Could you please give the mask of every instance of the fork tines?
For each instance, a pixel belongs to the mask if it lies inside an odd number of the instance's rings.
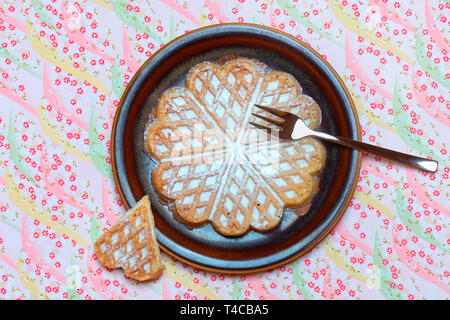
[[[268,107],[255,104],[256,107],[261,109],[278,117],[282,118],[282,120],[277,119],[273,119],[256,113],[252,113],[252,115],[263,120],[272,124],[278,127],[281,127],[284,122],[284,118],[283,118],[286,113],[287,112],[285,112]],[[265,130],[269,133],[271,133],[272,128],[267,127],[253,122],[248,122],[257,128]]]
[[[283,118],[287,113],[287,112],[279,110],[265,106],[260,105],[258,104],[254,104],[254,106],[272,114],[279,117]]]
[[[249,121],[249,125],[250,124],[254,126],[259,129],[265,130],[268,134],[272,134],[272,129],[268,127],[258,124],[254,122]]]
[[[263,120],[264,120],[277,126],[281,126],[282,125],[284,121],[277,120],[260,115],[261,114],[252,113],[252,115]]]

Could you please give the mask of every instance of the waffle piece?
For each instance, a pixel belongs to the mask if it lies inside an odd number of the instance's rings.
[[[189,94],[182,88],[171,88],[164,92],[159,101],[156,110],[156,116],[159,121],[149,126],[146,134],[147,148],[148,152],[153,158],[158,159],[170,157],[175,158],[184,156],[189,158],[191,155],[224,149],[224,144],[221,134],[215,128],[215,124],[213,120],[203,116],[204,110],[197,105]]]
[[[252,105],[259,103],[297,114],[314,130],[321,122],[321,113],[318,104],[310,97],[302,93],[302,88],[292,75],[284,72],[274,71],[269,72],[267,66],[254,59],[229,57],[220,63],[205,61],[193,67],[186,78],[185,88],[172,88],[165,91],[160,98],[156,108],[156,117],[150,117],[145,137],[149,154],[158,164],[152,173],[152,182],[157,193],[166,201],[172,202],[174,217],[190,227],[195,227],[210,222],[217,232],[225,236],[240,236],[252,229],[258,232],[265,232],[277,226],[282,218],[284,207],[295,208],[301,214],[305,213],[313,197],[318,191],[318,177],[325,163],[325,149],[319,140],[307,138],[293,142],[278,141],[274,144],[268,143],[272,136],[260,136],[264,131],[256,129],[247,122],[253,121],[252,112],[270,116]]]
[[[270,188],[246,162],[236,161],[232,166],[223,187],[222,193],[211,220],[214,229],[220,234],[228,236],[236,236],[244,234],[251,229],[261,232],[265,232],[275,227],[281,219],[283,211],[283,203],[275,196]]]
[[[321,112],[317,102],[309,96],[302,93],[302,89],[300,85],[293,76],[284,72],[274,71],[267,74],[264,78],[261,86],[261,90],[256,103],[261,105],[268,106],[272,108],[288,112],[295,114],[302,118],[307,126],[314,130],[319,126],[321,119]],[[255,107],[252,112],[268,117],[273,115]]]
[[[211,161],[193,158],[189,163],[164,162],[159,165],[152,174],[152,182],[158,191],[159,195],[165,199],[175,202],[175,209],[174,213],[177,219],[191,227],[200,226],[208,222],[210,213],[219,189],[219,184],[225,169],[225,161],[218,159]]]
[[[186,79],[186,87],[205,108],[205,109],[211,116],[216,124],[230,137],[234,135],[236,131],[241,129],[247,114],[247,110],[256,88],[257,83],[260,78],[259,68],[254,62],[248,59],[239,58],[230,61],[221,66],[208,62],[201,63],[191,70]]]
[[[283,202],[286,207],[295,208],[299,207],[311,200],[317,191],[317,181],[314,179],[324,166],[325,158],[325,149],[322,143],[315,139],[309,137],[298,141],[282,142],[279,145],[271,147],[278,149],[279,157],[278,161],[267,161],[264,163],[252,163],[265,181]],[[246,156],[251,163],[252,153],[247,151]],[[273,151],[269,149],[265,151],[270,155],[268,152]]]
[[[122,268],[127,276],[136,280],[141,281],[156,280],[162,273],[164,268],[161,262],[159,247],[156,236],[154,222],[149,199],[145,196],[104,234],[97,240],[94,246],[96,255],[100,263],[111,269],[118,268]]]

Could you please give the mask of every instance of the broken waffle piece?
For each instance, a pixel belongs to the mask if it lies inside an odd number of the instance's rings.
[[[150,203],[148,196],[145,196],[117,222],[97,240],[94,246],[96,255],[101,264],[111,269],[122,268],[127,276],[138,281],[144,281],[155,280],[162,274],[164,267],[161,263],[161,259],[159,247],[156,236],[154,221]]]

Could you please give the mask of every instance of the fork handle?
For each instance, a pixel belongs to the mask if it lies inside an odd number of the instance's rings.
[[[351,148],[364,152],[368,152],[379,156],[404,163],[419,169],[435,173],[438,165],[437,161],[415,156],[403,153],[380,147],[343,137],[335,136],[330,135],[322,132],[314,132],[313,136]]]

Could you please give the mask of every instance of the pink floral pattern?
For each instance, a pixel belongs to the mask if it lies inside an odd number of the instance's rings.
[[[0,299],[216,299],[446,299],[450,297],[449,262],[450,234],[448,137],[450,129],[449,9],[447,1],[388,0],[363,2],[350,0],[279,0],[191,1],[163,0],[157,1],[95,0],[65,1],[57,0],[16,2],[5,0],[0,6]],[[96,261],[92,247],[96,238],[122,215],[125,210],[113,181],[109,153],[112,121],[120,96],[138,67],[160,47],[177,36],[206,25],[226,22],[257,23],[277,28],[295,36],[322,54],[343,78],[353,97],[360,117],[363,141],[439,160],[438,173],[424,173],[364,153],[357,190],[343,219],[326,239],[310,253],[291,263],[263,273],[235,276],[210,273],[188,266],[163,254],[166,270],[158,282],[139,284],[129,279],[119,270],[109,271]]]

